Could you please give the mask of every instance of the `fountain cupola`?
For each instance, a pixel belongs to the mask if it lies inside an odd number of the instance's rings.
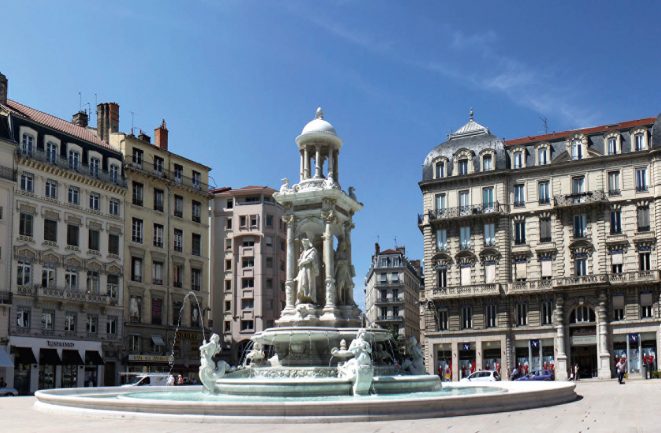
[[[339,152],[342,146],[342,140],[337,134],[335,129],[331,123],[324,119],[324,113],[321,107],[318,107],[315,114],[315,118],[306,124],[301,133],[296,139],[300,155],[300,183],[311,179],[318,180],[323,179],[329,184],[339,184],[338,170],[339,166]],[[314,161],[314,168],[311,166]]]

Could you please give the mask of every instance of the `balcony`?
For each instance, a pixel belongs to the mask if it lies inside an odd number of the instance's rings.
[[[404,320],[404,316],[394,315],[390,315],[386,316],[380,316],[377,318],[377,322],[400,322]]]
[[[54,329],[45,329],[41,327],[20,327],[12,324],[10,332],[13,334],[37,337],[43,337],[60,338],[70,340],[84,340],[121,341],[121,334],[117,333],[116,334],[96,333],[89,333],[85,331],[75,332],[77,331],[69,331]]]
[[[609,281],[609,274],[593,274],[591,275],[575,276],[567,277],[563,277],[554,279],[554,287],[572,286],[590,285],[599,284],[597,285],[607,284]]]
[[[553,279],[544,279],[540,280],[518,281],[508,284],[508,294],[518,294],[523,293],[540,291],[550,289],[553,287]]]
[[[374,304],[379,305],[398,304],[402,304],[404,301],[403,297],[399,297],[395,298],[391,297],[387,297],[385,298],[379,297]]]
[[[606,195],[603,190],[592,191],[562,195],[556,195],[554,198],[556,208],[558,207],[585,206],[599,204],[603,203],[607,201]]]
[[[445,208],[428,211],[429,221],[431,222],[456,218],[471,218],[502,214],[508,212],[507,206],[496,202],[494,203],[462,206],[449,208]],[[422,216],[419,215],[418,221],[422,221]]]
[[[495,283],[489,284],[465,285],[457,286],[451,286],[444,288],[437,288],[433,290],[433,297],[439,298],[452,297],[466,297],[489,296],[501,295],[501,284]]]
[[[166,170],[160,165],[155,166],[152,164],[145,161],[137,162],[128,161],[124,165],[126,169],[135,171],[147,176],[160,179],[166,179],[171,181],[175,184],[205,193],[209,192],[209,185],[201,182],[195,178],[183,176],[181,172],[177,172],[170,170]]]
[[[617,274],[608,274],[609,282],[612,284],[636,284],[642,282],[655,282],[659,281],[659,270],[652,270],[648,271],[638,271],[628,272]]]
[[[58,300],[102,304],[107,304],[110,302],[110,298],[105,294],[94,293],[77,289],[67,288],[52,288],[37,286],[36,285],[34,295],[40,298]]]

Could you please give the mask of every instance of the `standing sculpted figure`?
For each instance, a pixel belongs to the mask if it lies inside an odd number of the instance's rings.
[[[308,238],[302,238],[302,250],[298,262],[298,268],[299,270],[296,278],[297,284],[297,292],[299,299],[302,297],[310,298],[314,302],[316,302],[316,280],[319,273],[319,266],[318,262],[317,251]]]
[[[350,265],[347,255],[347,251],[346,240],[342,239],[339,243],[335,258],[335,278],[339,305],[353,305],[353,300],[352,291],[354,286],[353,282],[353,278],[355,275],[355,271],[352,265]]]
[[[221,348],[219,342],[219,338],[218,334],[212,334],[208,342],[204,340],[199,349],[200,353],[200,361],[199,376],[200,380],[206,389],[210,392],[214,392],[214,387],[216,379],[223,377],[229,366],[225,361],[219,361],[217,367],[213,357],[219,353]]]

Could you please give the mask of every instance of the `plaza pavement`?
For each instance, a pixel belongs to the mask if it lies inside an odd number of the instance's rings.
[[[580,398],[574,402],[551,407],[519,411],[459,417],[383,422],[323,424],[292,424],[262,425],[257,424],[191,423],[137,419],[98,419],[79,416],[46,414],[33,409],[34,397],[0,397],[0,432],[13,433],[33,432],[66,433],[138,433],[149,432],[168,433],[182,432],[193,433],[220,432],[234,430],[238,433],[269,432],[306,432],[379,433],[402,432],[424,433],[429,432],[482,432],[486,433],[515,432],[594,433],[609,432],[624,433],[661,432],[661,380],[630,380],[624,385],[619,385],[616,380],[606,381],[580,381],[575,389]]]

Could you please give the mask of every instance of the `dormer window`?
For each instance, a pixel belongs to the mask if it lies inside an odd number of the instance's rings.
[[[92,157],[90,160],[89,166],[90,176],[94,177],[98,177],[99,174],[100,160],[99,158]]]
[[[608,140],[608,154],[610,155],[614,155],[618,153],[617,150],[617,141],[615,137],[609,137]]]
[[[73,170],[78,170],[80,165],[80,153],[74,150],[69,150],[68,155],[68,160],[69,168]]]
[[[635,150],[638,151],[639,151],[644,149],[644,144],[643,140],[644,138],[643,134],[637,134],[634,136]]]
[[[22,154],[28,156],[32,156],[33,152],[34,144],[34,138],[32,135],[25,133],[22,137],[21,146],[21,150]]]
[[[468,173],[468,159],[462,159],[458,161],[458,174],[461,175],[467,175]]]
[[[548,163],[548,147],[544,146],[537,148],[537,153],[538,165],[547,165]]]
[[[514,168],[517,169],[523,168],[523,152],[519,150],[520,151],[515,151],[513,154]]]
[[[482,162],[483,168],[482,166],[483,171],[489,171],[493,170],[493,155],[491,154],[485,154],[483,157]]]
[[[445,162],[443,161],[439,161],[435,163],[434,170],[434,178],[438,179],[446,176],[446,169]]]
[[[58,163],[57,162],[57,155],[58,153],[57,148],[57,144],[56,144],[52,142],[48,142],[46,145],[46,153],[47,161],[52,164]]]
[[[647,145],[647,138],[645,129],[639,129],[631,132],[632,139],[632,146],[634,151],[639,151],[646,150],[648,146]]]
[[[132,163],[140,167],[142,167],[143,157],[144,153],[142,150],[133,148],[135,149],[133,149]]]
[[[577,139],[576,139],[571,142],[571,154],[572,160],[579,160],[583,159],[583,145],[581,140]]]
[[[117,183],[119,178],[119,166],[115,164],[111,164],[110,167],[110,176],[111,180],[113,183]]]

